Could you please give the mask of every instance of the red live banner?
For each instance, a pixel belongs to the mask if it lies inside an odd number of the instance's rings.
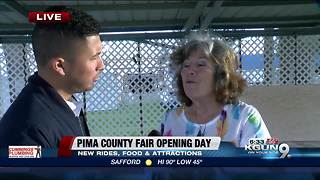
[[[29,22],[38,23],[47,23],[51,24],[58,23],[66,23],[70,21],[71,17],[71,15],[67,12],[29,12],[28,16],[29,20]]]

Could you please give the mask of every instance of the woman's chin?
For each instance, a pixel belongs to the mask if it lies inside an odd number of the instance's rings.
[[[196,91],[187,93],[186,94],[189,99],[195,99],[201,97],[201,95]]]

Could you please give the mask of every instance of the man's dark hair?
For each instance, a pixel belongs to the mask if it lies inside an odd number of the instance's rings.
[[[51,58],[60,57],[67,58],[72,58],[72,56],[75,52],[71,51],[75,48],[75,42],[85,39],[88,36],[99,35],[100,30],[100,26],[98,22],[91,16],[86,13],[79,10],[63,6],[51,6],[44,11],[49,12],[68,12],[71,16],[71,20],[66,23],[59,23],[51,24],[37,23],[34,28],[32,34],[32,41],[33,49],[36,61],[38,66],[42,66],[46,65]]]

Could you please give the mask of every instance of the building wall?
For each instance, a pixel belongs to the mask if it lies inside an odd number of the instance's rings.
[[[245,93],[243,98],[248,104],[252,104],[259,110],[272,136],[277,137],[282,141],[320,141],[320,85],[281,85],[277,86],[258,86],[250,87]]]

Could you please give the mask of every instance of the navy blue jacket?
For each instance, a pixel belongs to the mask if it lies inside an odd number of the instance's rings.
[[[85,117],[82,110],[78,119],[64,100],[51,85],[35,73],[34,75],[29,78],[28,83],[23,89],[16,99],[11,105],[0,121],[0,148],[7,148],[8,145],[40,145],[44,148],[58,148],[60,141],[63,136],[90,136]]]

